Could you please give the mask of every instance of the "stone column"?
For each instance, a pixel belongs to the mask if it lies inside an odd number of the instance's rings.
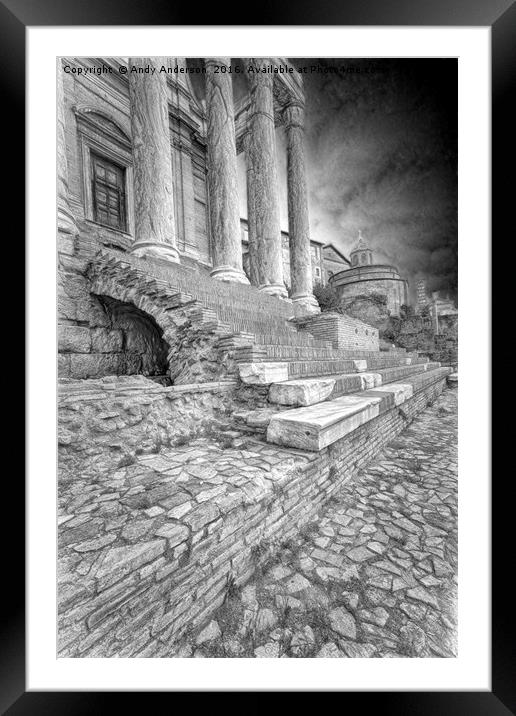
[[[177,249],[174,210],[173,183],[166,75],[159,72],[159,67],[167,62],[163,58],[129,58],[129,85],[133,154],[135,221],[135,240],[131,251],[139,256],[155,256],[179,263],[179,254]],[[143,73],[145,67],[156,67],[156,73]],[[140,71],[130,71],[133,67]]]
[[[207,174],[212,238],[213,242],[213,266],[211,276],[220,280],[249,283],[242,266],[242,249],[239,210],[238,185],[232,82],[230,72],[216,71],[217,67],[230,67],[230,57],[206,58],[207,151],[208,150]]]
[[[246,131],[244,138],[244,149],[246,160],[247,209],[248,225],[248,242],[249,264],[249,275],[250,283],[255,286],[259,286],[259,277],[256,232],[256,222],[254,200],[254,178],[252,165],[249,155],[250,132]]]
[[[59,233],[67,235],[72,238],[78,234],[78,228],[69,204],[68,183],[68,165],[66,151],[66,131],[65,108],[65,100],[63,84],[63,71],[61,59],[58,59],[57,66],[57,184],[57,224]]]
[[[251,194],[254,211],[254,223],[256,234],[257,264],[259,289],[269,294],[285,298],[287,294],[283,280],[283,271],[278,180],[276,161],[276,147],[273,102],[273,76],[267,73],[257,72],[250,72],[248,76],[250,84],[251,104],[250,108],[248,158],[251,176]],[[258,68],[270,64],[264,59],[250,59],[247,63]]]
[[[312,291],[312,267],[311,260],[307,186],[304,153],[304,106],[300,103],[292,103],[286,107],[283,114],[285,122],[287,145],[287,174],[288,208],[291,284],[291,297],[294,307],[295,315],[301,315],[319,313],[320,309]]]

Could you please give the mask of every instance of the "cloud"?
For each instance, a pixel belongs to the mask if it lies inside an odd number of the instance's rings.
[[[456,60],[337,60],[334,64],[346,64],[358,70],[375,68],[381,70],[373,74],[361,72],[305,76],[305,90],[307,101],[306,153],[309,177],[312,236],[325,241],[334,243],[346,252],[352,250],[359,228],[374,250],[377,260],[394,263],[413,285],[417,277],[425,277],[433,288],[456,292],[457,225]]]
[[[410,282],[413,292],[416,278],[426,278],[430,290],[445,290],[456,296],[457,280],[457,65],[454,59],[352,60],[297,59],[291,61],[295,67],[314,64],[352,68],[354,72],[304,75],[306,102],[305,146],[308,176],[311,233],[314,238],[335,244],[347,254],[353,247],[360,229],[373,250],[377,261],[393,263]],[[277,130],[277,151],[282,227],[287,229],[286,148],[283,129]],[[241,208],[245,215],[245,163],[240,156]]]

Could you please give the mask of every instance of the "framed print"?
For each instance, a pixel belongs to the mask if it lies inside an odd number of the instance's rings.
[[[262,25],[239,27],[207,14],[201,27],[152,3],[148,8],[90,4],[80,17],[76,7],[3,3],[6,103],[13,146],[22,146],[23,106],[26,114],[27,358],[26,620],[16,580],[4,630],[6,712],[96,709],[94,691],[346,691],[346,698],[380,699],[392,712],[509,713],[514,706],[506,590],[499,588],[496,560],[491,601],[491,556],[506,553],[506,524],[490,481],[490,135],[512,139],[506,105],[513,39],[514,6],[392,9],[387,19],[375,3],[314,17],[312,8],[298,8],[295,23],[281,11]],[[506,207],[507,183],[496,184],[507,153],[494,148],[494,217]],[[21,155],[8,163],[20,173]]]

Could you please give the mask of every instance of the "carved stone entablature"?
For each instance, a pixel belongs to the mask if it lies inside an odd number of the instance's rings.
[[[200,145],[204,147],[206,147],[206,137],[201,134],[197,131],[196,131],[192,133],[192,141],[196,142]]]
[[[107,100],[110,106],[119,112],[127,114],[129,109],[128,92],[128,83],[125,75],[119,72],[120,63],[114,58],[103,59],[99,58],[81,58],[63,57],[62,62],[65,78],[71,78],[80,84],[84,84],[95,91],[99,103],[103,104]]]
[[[169,118],[173,121],[177,122],[187,127],[189,132],[200,132],[201,128],[201,121],[198,121],[193,117],[187,113],[184,109],[173,106],[169,104]]]
[[[285,109],[290,106],[304,106],[304,93],[302,77],[286,58],[267,58],[267,66],[273,77],[274,115],[274,123],[276,127],[285,125]],[[235,124],[237,153],[244,151],[244,138],[247,128],[250,105],[250,95],[245,95],[235,106]],[[293,72],[274,72],[274,68],[291,68]],[[249,65],[254,61],[250,58]]]

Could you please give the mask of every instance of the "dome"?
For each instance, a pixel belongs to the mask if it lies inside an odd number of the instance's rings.
[[[373,265],[373,257],[372,250],[368,246],[363,237],[361,230],[359,230],[357,243],[350,254],[351,263],[351,267]]]

